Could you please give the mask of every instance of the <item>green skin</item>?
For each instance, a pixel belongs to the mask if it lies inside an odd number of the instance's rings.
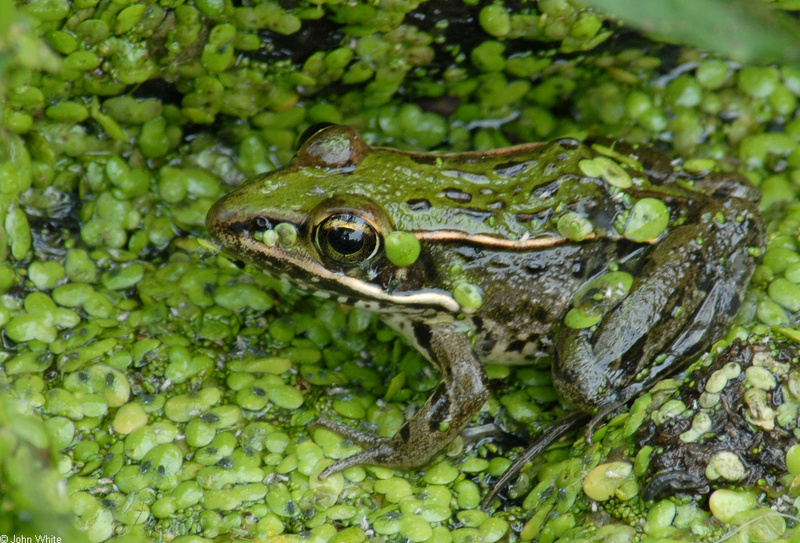
[[[517,364],[553,355],[553,382],[560,396],[580,411],[602,413],[632,398],[684,362],[699,354],[731,324],[756,263],[747,248],[764,246],[764,224],[756,208],[758,193],[740,176],[714,174],[697,177],[673,170],[666,156],[617,142],[589,145],[572,140],[523,145],[495,151],[439,155],[410,153],[368,146],[354,128],[330,125],[307,138],[288,167],[260,175],[215,203],[206,222],[212,239],[226,252],[260,269],[325,297],[374,310],[437,366],[444,380],[420,410],[389,440],[320,417],[316,422],[359,443],[366,450],[327,467],[321,478],[354,465],[367,464],[409,469],[425,465],[460,433],[489,397],[483,363]],[[670,213],[667,227],[652,239],[633,241],[622,236],[633,204],[644,197],[664,201]],[[629,173],[634,183],[623,189],[583,173],[579,161],[608,155]],[[386,253],[383,238],[394,230],[412,233],[419,241],[420,255],[409,265],[398,267]],[[607,273],[610,266],[634,277],[630,289],[610,295],[607,288],[581,293],[582,286]],[[559,217],[570,211],[588,219],[592,232],[580,241],[565,238],[556,227]],[[561,324],[572,307],[600,318],[596,325],[578,329]],[[452,295],[456,286],[468,283],[479,296],[468,301]]]

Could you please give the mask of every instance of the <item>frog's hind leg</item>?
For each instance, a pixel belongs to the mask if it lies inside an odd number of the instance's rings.
[[[368,448],[360,453],[338,461],[324,470],[320,475],[321,480],[348,467],[363,464],[408,469],[424,466],[456,437],[488,399],[487,378],[482,364],[473,352],[470,338],[461,330],[450,324],[420,328],[416,338],[418,344],[425,349],[442,373],[442,382],[417,413],[402,426],[392,438],[384,438],[356,430],[343,424],[321,417],[311,424],[324,427]]]
[[[497,494],[514,478],[520,473],[525,465],[546,450],[549,446],[578,429],[589,419],[589,415],[581,412],[573,412],[550,424],[544,431],[508,468],[494,483],[481,504],[481,509],[486,509]]]
[[[639,380],[633,380],[634,374],[619,387],[615,387],[601,372],[608,368],[597,369],[597,359],[593,358],[590,330],[570,330],[565,334],[563,328],[559,338],[559,354],[569,353],[573,358],[570,363],[584,362],[586,366],[581,365],[582,375],[571,373],[571,381],[564,386],[564,371],[555,366],[557,388],[562,397],[584,411],[576,411],[554,422],[534,442],[506,471],[493,485],[482,504],[484,510],[500,490],[519,474],[525,464],[531,461],[556,441],[584,426],[586,443],[590,444],[594,429],[612,413],[660,379],[682,359],[707,344],[708,331],[715,329],[714,324],[719,318],[719,311],[730,311],[732,305],[738,308],[738,295],[723,282],[719,282],[710,287],[710,291],[694,314],[691,322],[671,345],[671,352],[647,368],[649,372]],[[606,393],[590,398],[598,402],[593,406],[586,404],[585,396],[568,396],[577,390]],[[568,341],[568,348],[563,345]],[[587,414],[592,409],[593,415]]]
[[[634,274],[635,279],[629,293],[607,312],[594,328],[574,329],[562,324],[556,346],[557,354],[553,369],[555,385],[561,397],[578,409],[588,412],[624,403],[702,352],[727,329],[741,304],[742,294],[754,270],[755,261],[748,251],[750,246],[763,246],[763,225],[754,208],[743,202],[733,205],[712,200],[695,221],[675,228],[653,246]]]

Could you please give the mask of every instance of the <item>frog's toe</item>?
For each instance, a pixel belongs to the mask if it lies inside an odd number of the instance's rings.
[[[309,427],[323,427],[364,448],[364,450],[352,456],[338,461],[321,472],[320,476],[321,480],[332,474],[350,467],[360,465],[372,465],[393,468],[410,469],[423,466],[438,452],[439,448],[431,448],[430,443],[417,440],[409,440],[409,431],[406,424],[394,438],[387,439],[368,432],[364,432],[321,416],[309,423]]]
[[[342,423],[331,420],[323,416],[319,416],[318,418],[313,420],[308,424],[309,428],[318,427],[323,427],[347,439],[351,440],[356,444],[362,447],[367,447],[371,448],[378,447],[387,443],[386,439],[371,433],[358,430]]]
[[[392,457],[395,453],[394,449],[388,442],[384,441],[384,443],[366,450],[344,459],[338,461],[324,469],[318,477],[321,481],[332,475],[348,468],[360,465],[387,465],[387,459]]]
[[[397,455],[396,449],[389,440],[368,432],[361,431],[344,424],[331,420],[322,415],[309,423],[309,427],[323,427],[364,448],[365,450],[347,458],[338,461],[323,470],[319,475],[319,479],[324,479],[335,473],[354,466],[367,464],[389,466],[396,464],[395,459]]]
[[[624,392],[620,395],[626,399],[608,402],[598,407],[585,427],[585,441],[587,445],[592,445],[593,441],[593,436],[597,428],[602,424],[612,418],[612,415],[616,415],[625,405],[629,396]]]

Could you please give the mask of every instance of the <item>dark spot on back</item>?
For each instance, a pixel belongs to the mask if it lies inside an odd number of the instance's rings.
[[[551,210],[547,210],[536,213],[518,213],[515,218],[520,222],[525,223],[535,221],[539,222],[543,222],[547,221],[554,212]]]
[[[431,204],[428,200],[423,198],[424,199],[411,199],[406,202],[406,205],[413,211],[427,211],[431,208]]]
[[[619,360],[619,366],[625,371],[635,371],[638,361],[642,360],[644,356],[644,351],[648,341],[648,335],[644,334],[624,353],[622,355]],[[682,351],[681,356],[685,355]]]
[[[578,148],[581,143],[579,140],[572,138],[563,138],[555,142],[563,148],[572,150]]]
[[[436,163],[438,156],[430,154],[411,154],[410,157],[416,164],[432,165]]]
[[[453,201],[461,203],[469,203],[472,199],[472,195],[468,193],[464,192],[459,189],[455,188],[446,188],[443,192],[444,196]]]
[[[464,208],[460,208],[459,212],[469,217],[477,220],[482,222],[492,216],[494,214],[491,212],[474,209]]]
[[[533,196],[537,198],[545,200],[551,198],[559,189],[565,177],[561,177],[541,186],[535,188],[532,192]]]
[[[512,161],[495,166],[494,170],[497,175],[509,178],[513,177],[523,172],[528,167],[530,163],[529,161],[521,162]]]
[[[508,344],[507,351],[512,352],[521,352],[524,348],[528,342],[521,340],[516,340]]]

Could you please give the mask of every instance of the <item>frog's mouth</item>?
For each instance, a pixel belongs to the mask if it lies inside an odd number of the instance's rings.
[[[231,211],[222,199],[216,203],[207,214],[206,223],[212,241],[224,252],[266,273],[322,297],[332,298],[343,304],[360,306],[371,310],[416,313],[433,310],[438,312],[459,313],[462,309],[449,292],[436,289],[423,289],[408,293],[388,291],[380,285],[348,274],[344,271],[327,267],[308,250],[307,236],[303,234],[306,227],[304,217],[293,216],[289,213],[271,213],[267,219],[262,214],[257,217],[236,211]],[[263,224],[275,225],[270,229],[255,225],[260,216]]]

